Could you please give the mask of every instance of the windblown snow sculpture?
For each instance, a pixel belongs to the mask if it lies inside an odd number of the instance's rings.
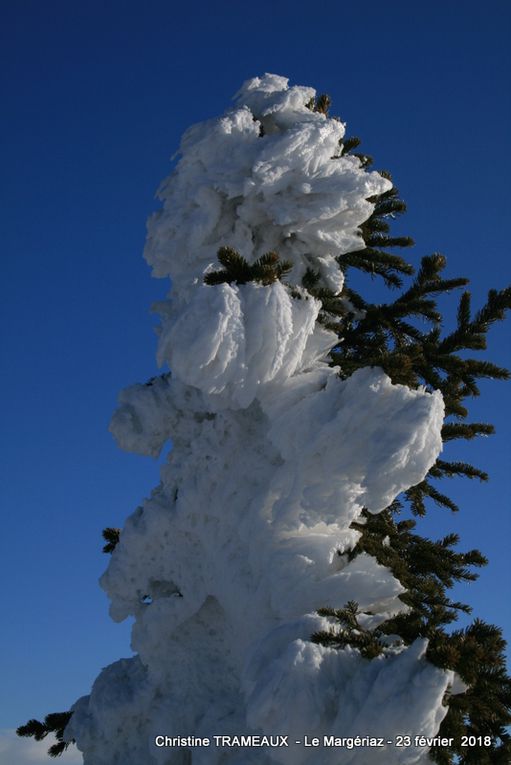
[[[369,554],[347,557],[360,535],[351,526],[365,508],[378,514],[401,492],[420,482],[441,452],[442,396],[393,384],[380,368],[363,368],[344,381],[328,363],[328,352],[340,340],[317,321],[322,304],[302,286],[302,277],[312,268],[325,288],[338,295],[344,280],[335,257],[365,247],[358,228],[374,210],[369,200],[392,186],[381,174],[366,171],[357,157],[340,155],[344,124],[306,106],[315,93],[311,88],[289,86],[286,78],[267,75],[246,82],[227,115],[190,128],[182,140],[180,162],[160,191],[164,208],[151,219],[145,256],[156,276],[172,278],[171,298],[158,306],[162,317],[159,362],[168,364],[172,373],[124,390],[110,428],[123,449],[155,456],[170,438],[173,446],[154,494],[128,519],[102,580],[115,621],[134,616],[132,646],[138,655],[107,667],[98,677],[90,695],[77,701],[66,734],[75,738],[87,765],[283,764],[390,765],[429,762],[426,747],[387,745],[396,736],[434,736],[447,709],[441,703],[455,676],[426,662],[426,640],[406,645],[389,639],[386,655],[368,662],[354,647],[338,650],[311,642],[310,636],[330,623],[316,609],[357,601],[364,625],[373,627],[406,608],[398,597],[404,587]],[[218,267],[217,252],[224,246],[238,252],[250,265],[270,251],[291,264],[282,280],[211,283],[204,279]],[[306,747],[303,737],[383,737],[383,747]],[[288,746],[237,747],[213,740],[216,735],[288,736]],[[210,746],[156,746],[156,736],[210,738]]]

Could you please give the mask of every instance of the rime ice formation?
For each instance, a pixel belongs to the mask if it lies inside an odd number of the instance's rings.
[[[442,396],[393,384],[380,369],[363,368],[344,381],[324,361],[338,338],[318,325],[319,302],[297,286],[309,265],[319,272],[326,287],[339,292],[343,279],[335,256],[364,246],[358,230],[374,209],[368,199],[390,187],[386,179],[362,169],[357,158],[339,156],[344,124],[304,107],[314,93],[311,88],[289,87],[287,79],[269,74],[246,82],[226,116],[189,128],[182,141],[180,162],[160,191],[164,208],[151,218],[145,256],[157,275],[172,278],[172,297],[159,305],[162,321],[158,354],[172,373],[124,390],[110,428],[122,448],[155,457],[170,438],[173,447],[156,490],[129,518],[101,582],[110,599],[113,620],[135,617],[131,644],[137,655],[106,667],[95,682],[90,695],[77,701],[67,733],[75,738],[87,765],[214,765],[285,764],[390,765],[430,762],[425,749],[413,747],[311,749],[294,743],[305,736],[434,736],[445,713],[441,700],[455,678],[425,661],[425,642],[389,646],[388,654],[368,662],[356,649],[335,650],[310,642],[311,634],[329,624],[315,612],[322,605],[341,607],[350,599],[358,602],[370,627],[405,608],[398,596],[404,589],[389,571],[365,553],[350,561],[347,554],[359,536],[350,526],[364,508],[380,513],[400,492],[421,481],[441,450]],[[204,284],[204,274],[217,266],[216,253],[225,244],[237,249],[250,263],[271,249],[294,264],[286,279],[270,284]],[[157,748],[156,735],[210,737],[217,735],[289,735],[289,748]]]

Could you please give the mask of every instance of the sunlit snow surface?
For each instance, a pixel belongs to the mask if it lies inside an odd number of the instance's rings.
[[[162,321],[158,352],[161,363],[168,363],[173,374],[124,389],[110,428],[122,448],[155,457],[170,438],[173,446],[158,488],[129,518],[101,582],[110,599],[113,619],[135,618],[132,645],[138,656],[109,665],[98,677],[90,695],[77,702],[68,733],[76,738],[86,765],[179,765],[314,764],[361,765],[376,760],[383,765],[430,762],[421,748],[310,749],[292,743],[306,736],[434,736],[446,711],[441,701],[454,675],[426,663],[424,641],[389,649],[389,654],[369,662],[351,647],[340,651],[311,643],[311,634],[330,625],[315,613],[324,604],[340,608],[350,599],[372,614],[367,621],[372,627],[404,608],[398,596],[404,589],[388,570],[364,553],[349,562],[347,554],[359,536],[350,526],[364,508],[380,513],[399,493],[422,480],[441,450],[442,396],[393,384],[380,369],[361,369],[344,382],[324,361],[337,338],[316,323],[320,304],[303,292],[299,298],[284,283],[205,286],[204,273],[218,266],[215,253],[225,244],[237,249],[250,263],[271,249],[294,264],[286,283],[299,284],[307,266],[320,272],[324,285],[338,292],[343,283],[335,256],[365,246],[357,230],[374,209],[367,199],[389,188],[388,180],[363,170],[356,158],[338,156],[345,125],[304,107],[314,94],[312,88],[289,87],[285,78],[267,75],[246,82],[226,116],[191,127],[183,138],[178,166],[161,187],[162,210],[151,218],[145,255],[156,275],[172,277],[171,298],[159,305]],[[190,751],[154,747],[155,735],[289,734],[290,748],[265,749],[196,748]]]

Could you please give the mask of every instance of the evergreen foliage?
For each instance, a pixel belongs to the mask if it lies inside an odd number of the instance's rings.
[[[438,735],[454,738],[453,747],[433,748],[429,754],[438,765],[480,765],[511,762],[511,740],[506,728],[511,722],[511,681],[506,672],[504,654],[505,644],[500,630],[477,619],[465,630],[447,631],[460,612],[471,613],[470,606],[450,600],[448,592],[455,582],[475,580],[474,568],[487,564],[480,551],[457,552],[458,536],[453,533],[436,542],[413,533],[417,521],[402,516],[406,508],[415,516],[425,515],[427,498],[455,512],[459,507],[430,480],[458,476],[487,480],[488,474],[467,463],[438,459],[424,480],[407,491],[385,511],[375,516],[364,510],[363,521],[352,525],[362,534],[349,559],[365,551],[392,571],[407,591],[400,597],[410,608],[371,631],[360,626],[358,604],[350,602],[341,609],[323,608],[318,612],[335,620],[338,628],[314,634],[313,641],[341,649],[348,645],[358,648],[363,657],[370,659],[388,652],[389,635],[409,644],[419,637],[428,638],[427,660],[440,667],[454,669],[468,687],[467,692],[444,699],[449,708]],[[464,400],[479,395],[479,379],[509,379],[509,371],[490,362],[467,358],[463,352],[486,350],[486,334],[494,322],[502,320],[511,303],[511,289],[490,290],[486,304],[473,315],[468,290],[460,295],[455,330],[442,336],[442,318],[437,297],[468,284],[465,278],[444,278],[445,258],[438,254],[424,257],[411,285],[390,303],[371,304],[349,286],[349,268],[381,277],[389,288],[402,288],[403,277],[413,274],[413,268],[400,256],[387,253],[385,247],[409,247],[413,240],[389,237],[389,218],[406,211],[395,187],[376,198],[374,213],[361,228],[366,248],[337,258],[347,280],[339,296],[321,287],[319,275],[309,270],[301,284],[322,303],[321,323],[338,333],[339,343],[331,352],[332,364],[340,367],[340,377],[347,378],[357,369],[368,366],[382,367],[394,383],[442,391],[448,419],[442,430],[443,442],[494,433],[491,424],[462,422],[469,415]],[[492,736],[491,746],[461,747],[462,736]],[[346,154],[359,145],[359,139],[347,139],[342,150]]]
[[[431,637],[439,625],[448,624],[456,620],[458,611],[471,612],[470,607],[447,598],[447,591],[457,582],[472,581],[477,578],[472,568],[486,565],[487,559],[477,550],[461,553],[454,550],[460,539],[454,533],[435,542],[414,533],[416,521],[412,519],[398,520],[403,508],[401,501],[395,501],[388,509],[376,516],[363,510],[363,522],[353,523],[352,527],[361,532],[361,536],[356,546],[349,554],[350,561],[363,551],[374,557],[380,564],[388,567],[407,590],[400,598],[412,609],[408,614],[396,616],[389,628],[410,643],[417,637]]]
[[[318,610],[319,615],[337,620],[340,626],[337,630],[321,631],[313,634],[311,638],[312,642],[327,646],[338,648],[343,648],[350,646],[358,649],[364,658],[371,659],[384,653],[386,646],[384,639],[384,633],[379,629],[367,629],[360,625],[358,618],[360,613],[358,604],[354,601],[350,601],[341,609],[335,609],[324,607]]]
[[[350,601],[342,609],[320,608],[318,613],[337,622],[331,629],[318,632],[311,636],[312,642],[339,649],[349,646],[358,649],[363,657],[370,660],[380,656],[394,655],[393,647],[400,644],[397,635],[407,644],[418,637],[428,637],[429,643],[426,656],[429,661],[437,666],[454,670],[467,686],[466,692],[454,695],[448,693],[444,702],[449,708],[437,736],[452,740],[452,746],[434,746],[429,753],[432,761],[440,765],[471,765],[508,764],[511,756],[511,738],[505,727],[511,720],[511,679],[507,676],[504,657],[505,644],[499,629],[477,619],[467,628],[449,634],[435,627],[446,615],[444,598],[432,594],[428,609],[424,610],[422,618],[411,612],[387,621],[375,629],[366,629],[359,622],[360,613],[357,602]],[[488,744],[461,746],[465,737],[474,737],[476,741],[486,739]],[[456,542],[453,535],[437,543],[429,543],[433,546],[449,547]],[[408,592],[405,600],[413,607],[418,604],[421,609],[421,591],[417,600]],[[450,607],[468,610],[467,606],[450,603]],[[467,555],[475,554],[476,561],[471,565],[479,565],[477,550]],[[466,571],[459,578],[475,578]],[[429,541],[417,538],[419,546]],[[432,555],[441,562],[441,555]]]
[[[102,531],[102,535],[106,543],[103,547],[102,552],[107,553],[112,553],[119,541],[120,537],[121,529],[111,527],[107,527]]]
[[[326,94],[321,94],[320,96],[311,98],[309,102],[305,106],[312,111],[323,114],[328,117],[329,109],[331,102],[330,97]]]
[[[454,761],[466,765],[485,765],[489,763],[509,763],[511,759],[511,738],[506,728],[511,722],[511,680],[507,675],[504,655],[505,645],[500,629],[476,618],[466,629],[458,630],[449,634],[439,628],[431,638],[426,656],[430,661],[438,666],[454,669],[468,687],[465,693],[452,696],[446,699],[449,709],[440,727],[439,735],[454,738],[453,746],[448,748],[434,747],[429,754],[438,765],[451,765]],[[465,748],[461,746],[462,736],[491,737],[491,745]]]
[[[267,286],[282,278],[291,270],[292,264],[287,261],[281,261],[278,255],[274,252],[268,252],[251,264],[231,247],[221,247],[218,252],[218,259],[223,268],[217,271],[209,271],[204,278],[204,282],[209,285],[217,285],[223,283],[245,284],[249,282],[256,282]]]
[[[49,757],[56,757],[61,755],[68,747],[70,743],[74,743],[74,740],[66,741],[63,740],[64,731],[73,713],[69,712],[50,713],[44,719],[44,723],[34,719],[29,720],[25,725],[19,727],[16,732],[18,736],[25,737],[33,737],[37,741],[41,741],[49,734],[53,733],[57,739],[57,743],[49,747],[48,751]]]

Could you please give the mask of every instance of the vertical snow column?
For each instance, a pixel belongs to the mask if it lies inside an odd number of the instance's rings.
[[[159,362],[170,366],[171,374],[124,390],[110,428],[123,449],[155,456],[170,437],[173,447],[154,494],[129,518],[101,582],[110,599],[113,619],[134,618],[132,645],[138,656],[106,667],[89,695],[77,702],[69,730],[84,753],[85,765],[214,763],[367,763],[376,752],[382,764],[428,762],[421,749],[324,749],[320,754],[293,742],[305,736],[434,735],[443,716],[442,697],[453,678],[424,661],[425,644],[389,646],[387,655],[370,662],[353,649],[337,651],[310,643],[310,634],[329,625],[315,613],[318,607],[358,601],[372,627],[403,609],[400,583],[368,554],[347,561],[358,534],[350,526],[364,507],[379,513],[401,492],[421,480],[441,450],[442,396],[393,384],[380,369],[361,369],[345,382],[324,362],[337,337],[317,324],[320,305],[300,284],[308,267],[318,272],[324,285],[338,294],[344,282],[335,257],[364,246],[358,228],[374,210],[368,199],[390,188],[388,180],[362,169],[358,158],[340,156],[344,124],[306,108],[315,90],[288,86],[287,78],[267,75],[248,81],[237,94],[237,105],[222,117],[192,127],[183,135],[178,166],[160,188],[162,209],[151,218],[145,255],[156,276],[172,278],[172,295],[160,305]],[[229,245],[251,263],[271,249],[294,266],[285,279],[266,285],[254,282],[205,285],[204,275],[217,267],[217,251]],[[208,737],[251,733],[290,735],[289,749],[157,748],[155,735]]]

